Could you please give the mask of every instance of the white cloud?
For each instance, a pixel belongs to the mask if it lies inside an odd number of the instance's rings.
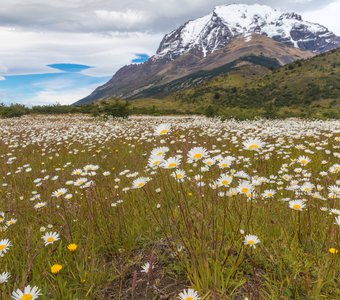
[[[135,53],[140,53],[153,54],[156,50],[162,35],[158,34],[153,34],[133,32],[129,33],[121,33],[113,32],[105,34],[53,32],[41,32],[29,31],[0,27],[0,40],[5,42],[0,44],[0,76],[8,75],[21,74],[55,73],[60,71],[47,67],[48,64],[61,63],[72,63],[92,66],[93,68],[84,71],[85,74],[96,76],[107,76],[112,75],[118,69],[125,64],[129,64],[134,57],[135,59]]]
[[[0,76],[0,80],[6,80],[6,78],[2,76]]]
[[[73,103],[89,95],[97,86],[89,86],[85,87],[68,89],[64,90],[48,90],[42,91],[37,93],[37,95],[33,97],[22,102],[23,103],[29,106],[36,105],[56,104],[57,103],[65,105]]]
[[[307,11],[302,14],[303,18],[309,21],[314,22],[320,23],[320,24],[325,26],[330,30],[334,32],[335,34],[340,35],[340,24],[339,20],[340,8],[340,0],[338,0],[320,9],[316,10]]]
[[[149,13],[144,11],[140,11],[128,9],[125,11],[119,11],[99,10],[95,10],[95,13],[98,18],[120,29],[125,29],[137,28],[138,26],[142,26],[147,23],[152,19],[152,15]]]

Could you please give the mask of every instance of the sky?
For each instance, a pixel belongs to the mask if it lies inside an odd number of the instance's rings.
[[[242,0],[142,0],[1,0],[0,11],[0,103],[22,103],[26,105],[70,104],[88,95],[98,86],[106,83],[120,67],[132,63],[142,63],[155,53],[163,36],[187,21],[208,14],[217,5],[236,3],[265,4],[280,10],[300,13],[305,20],[320,23],[340,36],[340,24],[338,17],[340,10],[340,0],[266,0],[262,1]]]

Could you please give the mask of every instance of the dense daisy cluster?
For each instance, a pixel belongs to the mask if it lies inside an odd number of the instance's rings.
[[[134,278],[128,289],[133,296],[138,287],[138,278],[148,280],[148,287],[142,293],[158,293],[163,280],[155,277],[167,269],[157,256],[154,245],[151,260],[144,257],[136,266],[122,268],[114,259],[129,263],[134,250],[161,242],[172,265],[178,265],[176,274],[189,289],[174,291],[170,298],[187,299],[221,299],[237,297],[272,299],[283,297],[320,298],[336,299],[339,270],[337,262],[340,245],[339,237],[340,215],[340,121],[264,120],[242,122],[233,120],[223,121],[198,117],[134,117],[127,120],[100,120],[85,116],[61,117],[28,117],[0,121],[0,298],[25,300],[49,297],[60,299],[125,299],[115,281],[129,276]],[[147,295],[138,294],[143,300]],[[254,293],[254,285],[260,290]]]

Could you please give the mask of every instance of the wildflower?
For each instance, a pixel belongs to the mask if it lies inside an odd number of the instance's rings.
[[[244,244],[254,248],[254,249],[256,248],[256,244],[260,243],[260,241],[256,235],[246,235],[244,240]]]
[[[179,296],[180,300],[199,300],[200,298],[198,294],[198,292],[193,289],[189,288],[190,289],[185,290],[179,294]]]
[[[229,156],[226,157],[219,160],[218,165],[221,169],[224,169],[230,167],[232,163],[235,159],[233,157]]]
[[[80,186],[84,184],[88,181],[88,179],[84,177],[85,178],[81,178],[77,179],[74,183],[74,186]]]
[[[310,161],[311,161],[309,157],[303,156],[299,156],[297,160],[298,162],[299,163],[303,166],[307,165]]]
[[[46,206],[47,204],[47,202],[39,202],[35,204],[34,207],[36,210],[37,210]]]
[[[141,188],[145,186],[147,182],[149,182],[151,179],[148,177],[140,177],[136,179],[135,179],[132,184],[132,188],[136,189],[137,188]]]
[[[264,143],[259,139],[248,139],[243,142],[244,149],[249,150],[255,151],[258,150],[264,146]]]
[[[39,288],[35,286],[32,289],[29,285],[24,288],[24,291],[22,291],[19,289],[18,289],[12,293],[12,299],[17,300],[34,300],[38,298],[41,294]]]
[[[150,266],[150,264],[151,263],[147,262],[142,266],[142,268],[141,272],[145,273],[149,273],[152,269],[153,271],[154,266]]]
[[[216,163],[216,159],[212,158],[207,158],[203,160],[203,163],[209,166],[211,166],[215,164]]]
[[[66,200],[70,200],[73,196],[72,194],[66,194],[65,197]]]
[[[273,197],[276,193],[276,191],[271,189],[269,190],[265,190],[263,194],[264,199],[265,198],[269,198]]]
[[[55,232],[48,232],[43,236],[42,237],[43,241],[44,239],[45,245],[46,246],[50,244],[52,244],[56,241],[59,240],[59,234]]]
[[[6,225],[9,226],[15,224],[17,221],[17,219],[12,218],[6,222]]]
[[[340,251],[335,248],[330,248],[329,251],[329,253],[334,254],[336,254]]]
[[[184,170],[179,169],[175,171],[171,174],[178,182],[183,182],[185,177],[186,177],[186,174]]]
[[[207,155],[207,150],[205,148],[199,147],[195,147],[188,152],[188,156],[189,160],[196,161],[200,160],[201,159],[206,157]]]
[[[7,282],[10,277],[10,273],[6,272],[2,272],[4,273],[0,274],[0,284],[5,283]]]
[[[58,198],[62,196],[67,193],[67,189],[63,188],[61,188],[52,193],[52,196]]]
[[[289,201],[289,207],[292,209],[302,211],[305,206],[305,204],[303,200],[291,200],[293,201]]]
[[[248,181],[242,181],[239,185],[238,187],[239,193],[245,194],[247,195],[252,192],[253,188],[250,182]]]
[[[159,148],[154,148],[151,153],[150,157],[158,156],[159,157],[164,157],[165,153],[169,151],[169,148],[167,147],[157,147]]]
[[[160,156],[154,155],[156,156],[151,156],[148,161],[148,166],[152,168],[155,167],[159,166],[163,161],[164,160],[162,156]]]
[[[68,245],[67,248],[70,252],[75,252],[76,251],[78,247],[77,244],[73,243],[72,243]]]
[[[233,180],[232,177],[226,174],[222,174],[217,181],[217,185],[221,187],[225,187],[229,185],[232,181]]]
[[[0,240],[0,256],[4,256],[2,255],[4,254],[8,251],[9,247],[13,246],[12,245],[11,242],[7,239],[4,239]]]
[[[53,274],[57,274],[62,270],[63,266],[59,264],[55,264],[51,266],[51,271]]]
[[[170,124],[162,124],[158,125],[155,129],[155,134],[158,135],[162,136],[168,134],[169,130],[170,132],[171,126]]]
[[[168,158],[169,159],[163,161],[161,165],[163,168],[167,169],[171,169],[176,168],[180,165],[181,161],[181,159],[176,157],[172,157]]]

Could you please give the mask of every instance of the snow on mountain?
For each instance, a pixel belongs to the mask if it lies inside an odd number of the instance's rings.
[[[209,14],[198,19],[189,21],[177,29],[166,35],[163,39],[156,54],[153,59],[163,58],[165,57],[172,60],[181,55],[190,51],[196,51],[204,56],[217,50],[223,47],[230,42],[233,38],[241,35],[248,36],[252,33],[256,33],[267,36],[286,45],[318,53],[322,53],[340,46],[340,38],[335,35],[325,27],[321,25],[302,20],[301,16],[295,13],[284,13],[265,5],[253,4],[255,5],[235,4],[230,5],[218,6]]]

